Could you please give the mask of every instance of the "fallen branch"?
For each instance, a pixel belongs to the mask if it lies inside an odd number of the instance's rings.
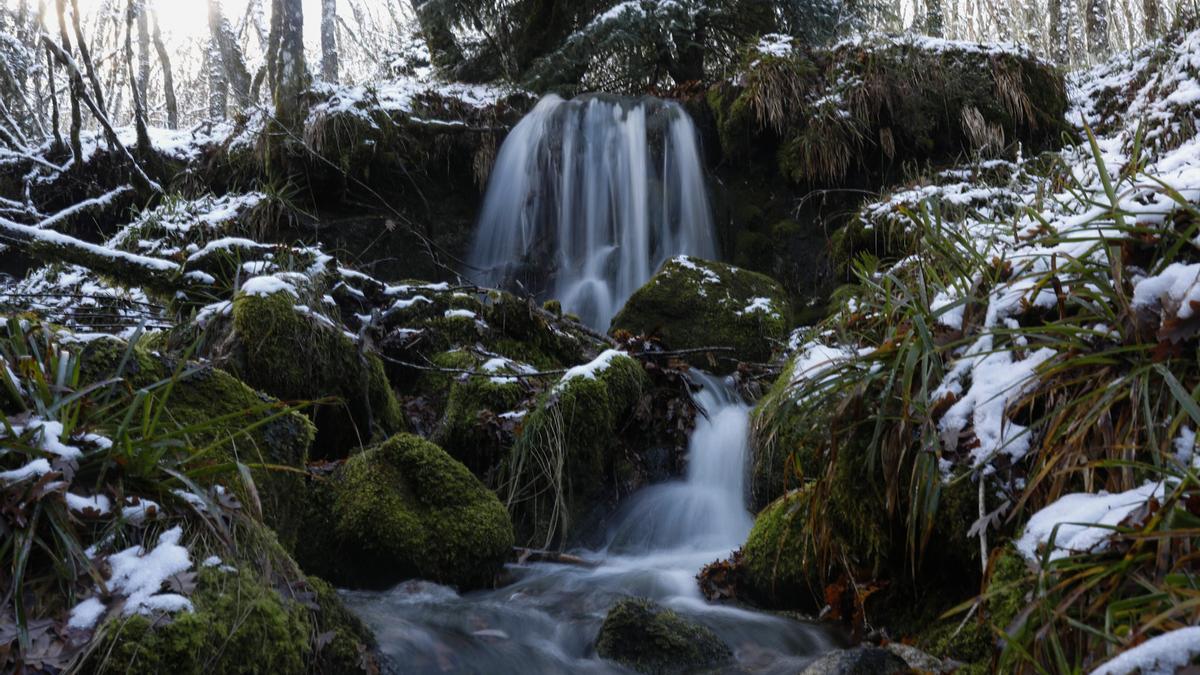
[[[188,282],[181,276],[182,266],[168,260],[135,254],[84,241],[56,231],[17,223],[0,217],[0,238],[21,247],[31,255],[52,262],[62,262],[81,265],[99,273],[108,275],[127,284],[172,292],[178,290]]]
[[[543,562],[572,565],[592,568],[599,567],[601,562],[589,560],[581,557],[557,551],[519,547],[514,547],[513,552],[519,565],[534,562]]]

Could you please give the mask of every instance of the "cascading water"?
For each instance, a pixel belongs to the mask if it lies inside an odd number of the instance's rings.
[[[795,673],[809,660],[835,646],[831,636],[815,625],[704,601],[694,577],[704,564],[726,556],[744,541],[753,521],[743,502],[743,478],[747,449],[749,408],[727,382],[695,372],[696,382],[702,386],[695,399],[704,412],[689,441],[689,467],[685,479],[646,488],[632,497],[619,514],[603,549],[577,553],[603,563],[593,568],[542,563],[514,567],[518,580],[502,589],[459,595],[450,589],[425,582],[407,582],[385,593],[346,592],[345,600],[374,630],[383,652],[404,673],[610,673],[626,671],[596,657],[591,648],[608,608],[622,596],[646,596],[710,627],[734,650],[738,672]]]
[[[530,292],[559,299],[565,310],[577,314],[589,325],[604,331],[624,302],[669,258],[682,253],[712,259],[717,253],[696,131],[689,116],[679,104],[652,98],[630,99],[592,95],[568,101],[549,94],[508,135],[496,159],[469,259],[480,284],[503,287],[518,285]]]

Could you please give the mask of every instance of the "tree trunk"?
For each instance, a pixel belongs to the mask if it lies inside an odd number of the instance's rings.
[[[925,24],[924,29],[927,34],[933,37],[941,38],[944,37],[944,28],[945,18],[942,4],[942,0],[926,0]]]
[[[79,0],[72,0],[72,24],[81,57],[85,64],[85,71],[93,89],[95,102],[101,111],[106,111],[102,88],[94,69],[87,44],[80,25],[80,13]]]
[[[1143,22],[1144,38],[1150,39],[1157,38],[1161,29],[1160,22],[1160,10],[1158,0],[1143,0]]]
[[[437,3],[430,0],[410,0],[423,37],[428,47],[433,65],[440,69],[447,69],[457,65],[462,61],[462,53],[449,25],[436,13],[436,8],[431,6]]]
[[[210,120],[218,121],[226,119],[226,113],[228,102],[228,85],[225,71],[221,64],[220,53],[215,38],[210,38],[205,60],[208,86],[208,116]]]
[[[337,17],[336,0],[321,0],[321,20],[322,78],[327,83],[334,84],[338,83],[339,57],[337,46],[336,21]]]
[[[48,95],[51,105],[51,123],[53,135],[56,147],[62,147],[63,143],[60,128],[60,113],[55,78],[55,63],[50,49],[47,45],[46,53],[48,84]]]
[[[76,70],[67,69],[70,85],[71,118],[70,135],[70,145],[76,169],[81,167],[84,161],[80,136],[82,122],[80,104],[80,98],[83,93],[83,85],[82,78]],[[70,55],[72,51],[71,43],[67,31],[64,0],[56,0],[57,16],[60,30],[61,48],[66,55]]]
[[[149,10],[147,0],[137,0],[136,5],[137,9],[138,49],[138,90],[144,122],[148,105],[150,70],[150,40],[147,15]]]
[[[1066,18],[1063,11],[1063,0],[1049,0],[1049,42],[1047,51],[1053,62],[1059,65],[1066,65],[1069,61],[1068,36],[1069,29],[1066,24]]]
[[[127,11],[127,29],[124,50],[131,90],[137,139],[137,147],[140,157],[145,158],[151,157],[152,145],[149,139],[146,121],[145,91],[144,87],[148,84],[148,77],[143,81],[142,72],[148,72],[147,57],[139,65],[139,74],[135,78],[132,39],[133,20],[137,19],[141,35],[149,32],[144,30],[146,7],[143,0],[129,0]]]
[[[1109,22],[1108,9],[1106,0],[1087,0],[1087,13],[1085,17],[1089,56],[1095,59],[1101,59],[1107,56],[1110,50],[1109,35]]]
[[[267,134],[267,152],[266,163],[269,174],[277,175],[281,172],[287,177],[285,148],[291,139],[300,138],[307,111],[305,96],[309,83],[304,53],[303,34],[303,12],[301,0],[272,0],[271,30],[267,62],[268,78],[275,114]]]
[[[168,53],[161,35],[157,13],[155,13],[152,36],[155,49],[159,59],[163,74],[163,84],[168,128],[173,130],[178,128],[178,110],[174,87],[173,73]]]
[[[250,93],[251,78],[235,36],[228,22],[221,11],[219,0],[208,0],[208,18],[212,42],[216,49],[215,57],[217,65],[224,70],[224,80],[228,87],[233,92],[236,103],[244,108],[252,104]]]

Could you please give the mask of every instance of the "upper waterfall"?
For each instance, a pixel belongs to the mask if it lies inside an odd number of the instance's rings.
[[[587,324],[603,331],[628,297],[651,277],[664,260],[683,253],[712,259],[716,254],[714,231],[696,130],[686,111],[676,103],[653,98],[630,99],[591,95],[568,101],[549,94],[507,136],[493,169],[470,255],[478,282],[492,286],[519,286],[532,293],[558,298],[566,311],[575,313]]]

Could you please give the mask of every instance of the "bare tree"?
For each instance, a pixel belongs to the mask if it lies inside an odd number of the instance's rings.
[[[148,86],[148,77],[144,80],[140,73],[135,77],[134,66],[135,62],[132,44],[133,23],[135,19],[143,26],[145,22],[145,6],[143,0],[129,0],[127,8],[127,27],[124,51],[131,91],[131,98],[134,108],[134,118],[137,136],[137,145],[139,153],[144,157],[148,157],[152,148],[147,129],[145,109],[145,97],[146,91],[144,87]],[[147,71],[148,53],[139,65],[139,71]]]
[[[80,135],[82,124],[80,105],[80,98],[84,94],[82,78],[77,69],[69,69],[68,74],[70,85],[71,121],[69,141],[73,159],[76,167],[82,166],[83,160],[82,144]],[[56,0],[56,7],[61,43],[61,48],[64,55],[69,58],[72,51],[70,38],[67,32],[67,22],[65,16],[65,5],[64,0]]]
[[[152,36],[153,43],[159,59],[163,75],[163,85],[168,128],[177,129],[179,124],[178,115],[178,108],[175,93],[173,73],[169,55],[162,38],[157,13],[155,11]]]
[[[1147,39],[1157,37],[1161,29],[1160,20],[1160,11],[1159,0],[1143,0],[1143,28],[1144,34]]]
[[[1103,58],[1107,56],[1110,50],[1109,33],[1109,14],[1106,0],[1087,0],[1085,21],[1088,45],[1088,52],[1092,58]]]
[[[329,83],[338,83],[338,64],[339,56],[337,46],[337,15],[336,0],[321,0],[321,21],[322,79]]]
[[[250,93],[251,89],[251,79],[235,34],[222,12],[219,0],[208,0],[208,16],[212,47],[209,58],[215,59],[216,63],[210,63],[210,68],[218,66],[224,71],[223,80],[233,93],[236,103],[243,108],[252,104]]]
[[[309,78],[305,60],[303,38],[303,12],[301,0],[272,0],[271,28],[267,64],[268,77],[275,113],[267,138],[267,166],[270,173],[274,174],[284,169],[285,159],[283,150],[290,140],[300,133],[307,110],[304,97],[309,85]]]

